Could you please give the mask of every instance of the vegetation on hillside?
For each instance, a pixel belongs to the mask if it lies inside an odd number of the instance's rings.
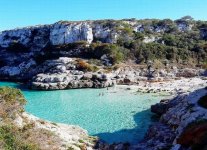
[[[117,63],[129,60],[133,60],[138,64],[142,63],[146,63],[149,61],[159,61],[162,63],[167,60],[170,63],[175,64],[188,65],[192,67],[198,66],[205,68],[207,67],[207,21],[195,21],[191,16],[186,16],[175,21],[168,19],[161,20],[153,19],[137,20],[133,18],[132,19],[114,20],[103,20],[93,21],[93,25],[94,24],[101,26],[107,32],[109,29],[117,37],[113,43],[107,43],[106,39],[98,39],[94,35],[94,39],[91,45],[88,45],[85,41],[81,41],[73,43],[62,45],[58,45],[56,46],[49,43],[47,45],[43,50],[44,54],[43,53],[36,55],[34,59],[39,63],[43,62],[47,59],[51,59],[62,56],[68,56],[81,57],[89,59],[96,59],[100,60],[103,59],[103,56],[109,60],[110,64],[117,64]],[[6,49],[10,52],[29,52],[28,50],[30,45],[26,47],[16,41],[14,36],[14,42]],[[107,38],[111,38],[109,34]],[[61,23],[67,23],[66,21]]]
[[[41,128],[36,128],[35,123],[34,121],[30,121],[25,118],[21,116],[23,111],[24,111],[23,106],[26,102],[26,101],[20,90],[8,87],[0,87],[0,149],[9,150],[34,150],[45,149],[45,147],[52,147],[56,149],[57,148],[58,150],[58,143],[60,143],[60,139],[55,136],[51,131]],[[17,125],[18,123],[14,121],[19,118],[19,117],[23,119],[22,121],[24,122],[21,126]],[[41,123],[44,124],[43,120]],[[21,119],[20,119],[19,124],[21,121]]]
[[[0,147],[6,150],[39,150],[37,144],[33,144],[32,141],[26,140],[24,136],[28,137],[27,136],[28,133],[23,132],[15,126],[13,125],[3,125],[5,126],[0,126]]]
[[[168,61],[169,63],[203,67],[206,68],[207,60],[207,39],[205,35],[201,35],[202,31],[207,31],[207,22],[203,21],[195,21],[191,16],[186,16],[182,18],[174,21],[168,19],[160,20],[156,19],[136,20],[137,19],[111,20],[103,20],[95,21],[95,23],[111,29],[118,34],[117,42],[112,44],[106,43],[100,39],[94,39],[93,43],[89,46],[83,42],[78,42],[74,44],[69,44],[62,47],[55,46],[55,51],[61,50],[65,51],[69,51],[73,50],[75,45],[77,49],[77,45],[81,46],[81,51],[79,56],[91,59],[98,59],[100,60],[103,55],[106,55],[112,64],[114,64],[132,59],[138,63],[146,63],[149,61],[159,61],[162,63]],[[127,22],[129,21],[140,25],[140,28],[136,32],[133,25]],[[143,42],[147,39],[154,39],[153,41],[147,42]],[[49,49],[54,52],[54,47]]]

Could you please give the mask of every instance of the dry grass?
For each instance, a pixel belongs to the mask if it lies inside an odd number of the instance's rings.
[[[77,68],[82,71],[90,71],[94,72],[98,70],[98,67],[96,66],[91,65],[88,63],[80,59],[78,59],[77,62]]]
[[[20,127],[15,124],[14,121],[16,119],[17,115],[21,117],[23,110],[23,106],[26,102],[26,101],[20,90],[12,88],[6,87],[1,87],[0,90],[0,116],[1,120],[0,131],[0,149],[11,150],[29,150],[50,149],[59,149],[61,145],[61,139],[52,132],[48,130],[41,128],[36,127],[36,122],[27,120],[23,116],[23,122],[26,124],[22,127]],[[44,124],[47,122],[41,121],[40,124]]]

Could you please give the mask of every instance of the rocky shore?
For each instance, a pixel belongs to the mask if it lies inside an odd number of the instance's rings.
[[[155,69],[151,68],[151,70],[138,66],[121,66],[113,70],[109,70],[105,69],[101,66],[95,71],[88,71],[86,70],[89,65],[86,60],[81,60],[78,58],[60,57],[59,59],[47,60],[40,65],[35,65],[34,60],[25,65],[20,65],[18,68],[18,74],[14,68],[5,66],[0,69],[1,73],[1,78],[4,79],[10,78],[11,79],[22,79],[26,76],[30,78],[27,79],[29,87],[33,89],[44,90],[72,89],[77,88],[100,88],[109,87],[115,85],[140,85],[140,91],[147,92],[172,91],[169,89],[173,88],[179,92],[179,85],[185,82],[189,81],[183,77],[194,77],[206,75],[206,71],[202,69],[179,69],[175,67],[169,70],[161,69]],[[199,79],[195,79],[192,84],[200,83]],[[162,86],[162,82],[166,82],[170,84],[166,87],[167,86]],[[27,70],[27,72],[21,72],[21,70]],[[160,82],[160,85],[156,84],[156,82]],[[179,84],[179,80],[184,80],[182,81]],[[171,83],[176,83],[175,86]],[[154,87],[157,86],[157,89]],[[152,86],[151,88],[148,86]],[[206,77],[200,77],[205,78]]]
[[[40,119],[24,111],[23,105],[27,102],[26,101],[20,91],[21,90],[5,87],[0,87],[0,110],[1,108],[0,115],[0,149],[21,149],[35,150],[39,149],[50,150],[66,150],[71,149],[78,150],[83,149],[92,150],[98,141],[98,137],[90,137],[87,132],[87,131],[77,126],[55,123],[43,120]]]
[[[124,143],[109,145],[101,142],[99,143],[96,138],[89,137],[86,131],[78,127],[69,125],[57,124],[41,120],[23,111],[23,104],[14,101],[13,92],[19,97],[22,97],[13,90],[8,90],[9,94],[2,90],[7,102],[0,94],[0,115],[1,131],[8,130],[12,130],[11,133],[18,133],[21,138],[29,137],[26,141],[30,143],[33,139],[37,140],[35,144],[39,145],[41,149],[81,149],[120,150],[124,149],[141,150],[148,150],[169,149],[173,150],[206,149],[205,141],[206,133],[206,127],[207,111],[205,106],[198,104],[201,98],[206,95],[207,73],[205,69],[206,49],[206,45],[207,29],[202,27],[199,22],[191,22],[184,20],[173,21],[165,20],[160,20],[156,25],[155,20],[145,20],[145,22],[131,19],[116,21],[112,20],[92,21],[82,21],[76,22],[62,21],[49,25],[36,26],[17,29],[0,32],[0,80],[17,81],[26,83],[30,89],[39,90],[55,90],[85,88],[104,88],[119,85],[127,85],[126,89],[132,89],[137,92],[152,93],[169,93],[175,97],[168,100],[163,100],[158,104],[151,107],[151,111],[160,116],[159,122],[151,126],[142,142],[135,145],[123,144]],[[130,55],[126,60],[116,64],[116,62],[127,54]],[[15,126],[15,130],[8,128],[8,120],[10,125]],[[150,60],[149,55],[152,55],[153,61]],[[195,39],[190,38],[195,35]],[[193,134],[188,131],[193,130]],[[143,46],[141,50],[138,48]]]
[[[201,88],[189,93],[185,93],[179,94],[174,98],[169,100],[163,100],[158,104],[152,106],[151,109],[152,111],[160,116],[159,122],[151,126],[148,131],[144,139],[141,143],[131,149],[138,149],[143,150],[141,149],[151,150],[166,149],[177,150],[198,149],[203,150],[207,148],[207,144],[205,138],[207,134],[207,129],[201,126],[203,124],[206,128],[207,117],[207,109],[201,105],[199,105],[199,101],[202,97],[206,97],[207,93],[207,88]]]
[[[173,150],[205,150],[207,147],[207,143],[206,139],[207,133],[207,105],[206,101],[207,93],[207,88],[203,86],[198,89],[188,92],[179,93],[175,96],[173,98],[162,100],[157,104],[151,106],[151,111],[160,117],[158,122],[152,124],[149,128],[143,140],[136,144],[131,145],[128,143],[121,143],[109,145],[105,144],[100,145],[101,149],[106,150],[140,150],[158,150],[162,149]],[[136,89],[137,87],[132,86],[131,89]],[[203,103],[199,102],[202,98]]]
[[[63,150],[71,148],[72,149],[77,149],[77,150],[82,148],[83,149],[92,150],[98,140],[98,138],[96,137],[92,137],[88,135],[87,131],[78,126],[72,125],[62,124],[58,123],[54,123],[47,121],[43,120],[25,112],[15,118],[15,120],[14,121],[19,128],[23,128],[25,126],[31,123],[35,131],[36,130],[45,130],[51,132],[55,137],[59,138],[56,146],[52,146],[49,144],[42,145],[41,149],[54,149]]]
[[[26,132],[31,132],[35,134],[35,143],[40,145],[41,149],[78,149],[85,149],[89,150],[93,149],[102,150],[123,150],[127,149],[134,150],[144,150],[142,149],[151,150],[167,149],[176,150],[185,150],[199,148],[203,150],[207,147],[205,137],[207,134],[206,126],[207,120],[207,107],[206,102],[207,90],[205,86],[207,81],[199,78],[195,78],[191,79],[184,79],[190,83],[183,87],[183,91],[176,94],[174,98],[163,100],[159,103],[151,106],[151,111],[160,116],[159,122],[152,124],[144,138],[141,142],[131,145],[127,143],[112,144],[110,145],[100,141],[95,137],[88,136],[86,131],[77,126],[54,123],[42,120],[21,110],[24,102],[21,95],[17,95],[19,92],[12,91],[15,89],[0,89],[0,106],[1,110],[0,115],[1,119],[0,123],[0,127],[5,127],[5,125],[12,124],[23,131],[25,131],[22,134]],[[132,90],[137,92],[138,86],[133,85],[129,86],[125,85],[120,87],[128,90]],[[178,80],[174,84],[181,86],[182,82]],[[44,139],[44,145],[41,140],[45,135],[46,133],[48,138]],[[191,84],[195,85],[192,88],[187,86]],[[9,97],[5,96],[7,92],[10,92]],[[165,86],[170,83],[165,82]],[[13,107],[9,104],[13,102]],[[34,138],[32,133],[30,138]],[[156,85],[160,83],[152,83]],[[9,116],[6,120],[5,116]],[[202,99],[203,102],[198,102]],[[41,131],[43,135],[38,132]],[[12,95],[15,94],[15,97]]]
[[[144,82],[140,83],[137,87],[139,92],[150,93],[161,93],[163,92],[168,93],[172,95],[175,95],[188,92],[191,92],[197,89],[204,87],[207,83],[207,78],[205,77],[201,77],[185,78],[181,77],[173,80],[173,79],[168,81],[160,82]]]
[[[46,90],[69,89],[78,88],[101,88],[108,87],[116,85],[136,85],[140,88],[137,90],[144,92],[163,92],[161,91],[170,92],[178,92],[183,90],[192,89],[189,87],[194,87],[194,85],[202,84],[207,77],[201,76],[206,74],[205,70],[199,69],[200,70],[190,69],[179,69],[175,68],[167,72],[167,71],[163,69],[157,70],[150,70],[154,73],[149,73],[147,69],[140,69],[140,67],[122,66],[116,70],[112,70],[108,71],[101,68],[96,72],[82,71],[78,68],[77,59],[75,58],[69,58],[63,57],[65,58],[60,58],[56,60],[47,61],[40,67],[44,73],[38,74],[33,77],[30,83],[30,87],[33,89]],[[184,78],[187,76],[192,79]],[[195,79],[192,78],[195,77]]]

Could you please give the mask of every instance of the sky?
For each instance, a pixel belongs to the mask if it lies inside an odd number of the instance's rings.
[[[73,21],[84,20],[111,19],[138,18],[136,19],[155,18],[160,19],[169,18],[175,20],[187,15],[191,16],[197,20],[207,20],[207,0],[0,0],[0,31],[21,27],[34,25],[45,24],[49,24],[54,23],[60,20],[69,20]]]

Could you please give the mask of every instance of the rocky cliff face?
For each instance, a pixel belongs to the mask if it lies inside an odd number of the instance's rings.
[[[26,47],[30,48],[30,50],[40,50],[46,46],[49,43],[53,45],[59,45],[77,42],[80,41],[85,41],[89,43],[89,44],[96,39],[100,39],[102,42],[113,43],[116,41],[116,33],[113,33],[113,29],[109,26],[104,27],[104,26],[94,23],[96,22],[87,21],[85,22],[58,22],[54,24],[50,25],[39,26],[23,28],[21,29],[17,29],[6,31],[1,32],[0,35],[0,45],[2,48],[6,48],[10,46],[13,42],[16,42],[25,46]]]
[[[16,29],[7,31],[4,31],[0,33],[0,45],[2,48],[6,48],[10,46],[11,44],[15,42],[21,44],[27,48],[30,48],[34,50],[43,48],[49,42],[50,32],[50,25],[44,25],[46,26],[41,26],[29,27],[20,29]]]
[[[125,56],[120,55],[120,49],[124,50],[123,55],[128,51],[122,47],[111,49],[107,49],[107,45],[102,43],[115,43],[119,42],[123,37],[126,43],[133,39],[136,41],[136,35],[139,39],[139,33],[147,33],[143,35],[148,35],[149,32],[151,36],[145,36],[141,42],[146,43],[159,42],[160,36],[172,31],[178,30],[178,33],[186,32],[187,33],[192,30],[196,23],[194,22],[183,21],[155,20],[131,20],[121,20],[117,21],[113,20],[85,21],[74,22],[62,21],[49,25],[36,26],[4,31],[0,32],[0,79],[15,80],[23,80],[27,81],[32,79],[37,83],[41,82],[44,83],[48,80],[55,81],[52,79],[55,73],[67,75],[72,74],[75,79],[78,75],[74,74],[74,70],[81,71],[80,69],[72,68],[67,68],[71,63],[61,64],[58,62],[60,57],[79,57],[89,59],[93,58],[95,54],[103,63],[103,64],[112,65],[109,54],[104,53],[110,51],[112,56],[116,55],[115,59]],[[107,84],[97,81],[98,84],[84,83],[72,83],[77,85],[73,87],[104,87],[112,84]],[[134,71],[133,75],[137,82],[137,72],[141,76],[147,77],[149,73],[146,69],[143,71]],[[180,73],[180,76],[190,75],[199,75],[204,73],[203,69],[201,74],[199,71],[187,73],[184,70],[184,74]],[[151,72],[151,77],[156,77],[163,76],[162,73],[157,73],[155,70]],[[201,38],[205,38],[206,36],[204,28],[200,29]],[[102,50],[92,48],[98,45],[97,43],[101,43]],[[57,71],[56,66],[65,68],[65,69]],[[39,73],[46,74],[41,80]],[[61,89],[64,87],[68,87],[68,79],[67,84],[61,85]],[[110,78],[118,77],[116,73]],[[56,61],[59,63],[49,63]],[[98,74],[103,74],[103,70],[102,72]],[[55,89],[59,89],[56,86]],[[57,81],[59,81],[59,77]],[[121,79],[120,83],[122,83]]]
[[[77,42],[78,41],[85,41],[89,43],[99,40],[99,41],[107,43],[116,43],[116,41],[121,34],[121,30],[119,29],[124,29],[126,25],[130,27],[135,32],[143,32],[147,30],[157,33],[168,32],[172,27],[167,23],[153,25],[153,21],[150,23],[144,23],[137,20],[123,21],[105,20],[100,21],[87,21],[73,22],[61,21],[54,24],[48,25],[29,27],[18,29],[3,31],[0,34],[0,45],[2,48],[6,48],[14,42],[17,42],[25,46],[30,48],[30,50],[35,50],[43,48],[46,44],[50,43],[53,45],[59,45]],[[192,30],[194,23],[190,23],[186,21],[178,21],[170,23],[172,26],[182,32],[188,31]],[[201,29],[201,35],[203,35],[203,29]]]
[[[58,45],[72,43],[79,41],[86,41],[89,43],[91,43],[93,41],[93,37],[92,28],[90,24],[86,22],[87,23],[82,22],[80,23],[57,23],[52,26],[50,30],[50,36],[49,41],[50,41],[52,45]]]
[[[1,72],[0,75],[3,79],[8,78],[16,80],[27,79],[33,77],[28,74],[32,69],[32,67],[37,67],[38,64],[52,58],[50,58],[51,53],[56,53],[56,51],[49,47],[63,45],[80,41],[84,41],[89,44],[96,39],[98,39],[104,42],[114,43],[116,40],[116,33],[114,33],[112,28],[108,26],[103,26],[91,21],[86,21],[84,22],[58,22],[54,24],[50,25],[37,26],[11,30],[0,32],[0,68]],[[58,56],[75,56],[80,57],[80,47],[74,48],[74,46],[70,52],[66,51],[62,52],[63,53],[57,51],[58,54],[51,54],[58,58]],[[39,58],[41,58],[41,62],[37,62]]]
[[[141,143],[134,147],[134,149],[142,149],[151,150],[166,149],[177,150],[198,149],[205,150],[207,146],[206,142],[207,128],[206,130],[207,114],[207,109],[201,105],[197,102],[204,96],[206,101],[207,89],[203,88],[190,93],[181,94],[170,100],[161,101],[161,103],[152,106],[152,111],[160,115],[161,115],[159,123],[157,123],[151,126],[145,138]]]

